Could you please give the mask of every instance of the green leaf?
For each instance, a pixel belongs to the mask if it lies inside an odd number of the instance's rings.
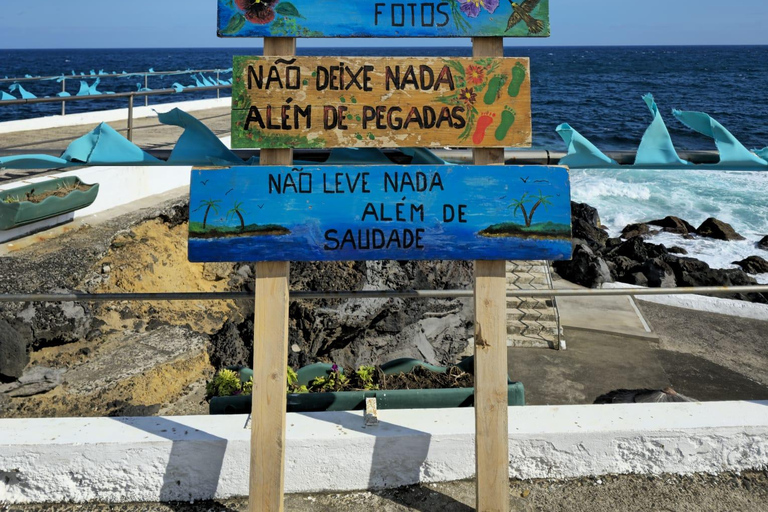
[[[228,24],[225,28],[220,31],[221,34],[226,35],[233,35],[239,32],[245,25],[246,19],[243,15],[238,13],[231,18]]]
[[[289,2],[282,2],[275,8],[275,12],[282,15],[287,17],[291,17],[304,18],[299,12],[297,8],[293,4]]]

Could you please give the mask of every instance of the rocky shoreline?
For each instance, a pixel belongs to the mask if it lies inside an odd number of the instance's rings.
[[[205,382],[217,369],[236,364],[252,366],[253,304],[251,300],[195,302],[0,303],[0,417],[141,415],[148,414],[204,414],[208,410],[203,400]],[[161,291],[254,291],[254,265],[246,263],[191,263],[187,261],[188,204],[182,199],[72,231],[0,258],[0,293],[63,292],[115,293]],[[341,300],[291,301],[289,362],[295,369],[320,360],[350,367],[409,357],[440,365],[456,362],[467,346],[474,320],[471,299],[387,299]],[[292,263],[290,288],[298,290],[430,289],[467,288],[472,286],[472,263],[447,261],[374,261],[370,262]],[[83,384],[89,381],[100,382],[96,387]]]
[[[631,224],[625,227],[620,237],[611,237],[601,224],[598,211],[589,205],[573,202],[572,207],[572,222],[574,250],[572,260],[554,263],[554,268],[561,277],[583,286],[594,288],[608,282],[619,282],[648,287],[746,286],[758,284],[756,280],[746,273],[768,273],[768,261],[759,256],[752,256],[737,263],[742,269],[712,269],[707,263],[687,256],[685,249],[647,242],[645,238],[660,232],[674,233],[684,237],[705,237],[727,241],[744,239],[729,224],[713,218],[706,219],[697,229],[683,219],[671,216],[642,223]],[[768,295],[759,293],[732,294],[725,297],[760,303],[768,303]],[[756,244],[756,248],[768,248],[768,235]]]

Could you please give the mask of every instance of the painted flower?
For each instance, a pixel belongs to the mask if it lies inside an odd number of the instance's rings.
[[[272,22],[275,18],[274,6],[280,1],[278,0],[235,0],[237,5],[244,13],[246,18],[249,22],[262,25]]]
[[[479,85],[483,83],[485,76],[485,68],[481,66],[473,65],[469,65],[467,69],[466,76],[467,82],[472,85]]]
[[[476,94],[472,88],[465,88],[460,91],[458,98],[462,101],[468,105],[474,104],[476,100]]]
[[[458,0],[461,4],[461,11],[467,16],[471,18],[477,17],[480,13],[482,8],[489,12],[492,15],[499,6],[499,0]]]

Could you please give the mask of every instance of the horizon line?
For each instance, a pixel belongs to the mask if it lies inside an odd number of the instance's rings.
[[[120,47],[100,47],[42,48],[0,48],[0,52],[5,51],[57,51],[80,50],[216,50],[239,49],[263,49],[263,45],[250,47],[246,46],[154,46]],[[678,47],[764,47],[768,44],[744,44],[734,43],[732,44],[625,44],[621,45],[603,44],[555,45],[538,44],[532,46],[520,45],[505,45],[506,48],[609,48]],[[390,47],[386,45],[376,46],[369,45],[363,46],[306,46],[302,45],[301,48],[310,49],[327,49],[350,48],[358,49],[371,48],[377,49],[386,48],[399,49],[408,47],[404,46]],[[467,44],[452,44],[410,47],[412,49],[423,49],[453,47],[472,48],[471,43]]]

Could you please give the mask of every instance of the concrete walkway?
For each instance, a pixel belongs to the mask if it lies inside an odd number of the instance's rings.
[[[58,156],[71,142],[92,130],[97,124],[80,125],[0,134],[0,154],[10,151],[21,151],[32,154],[39,152],[53,153]],[[134,119],[133,143],[144,149],[172,149],[183,132],[181,128],[160,124],[156,116]],[[188,112],[209,127],[220,138],[228,136],[231,130],[231,112],[229,108],[213,108],[204,110]],[[0,182],[19,180],[42,173],[50,174],[51,170],[0,170]],[[106,123],[126,136],[126,121]],[[167,110],[162,104],[155,107],[158,111],[163,112]]]

